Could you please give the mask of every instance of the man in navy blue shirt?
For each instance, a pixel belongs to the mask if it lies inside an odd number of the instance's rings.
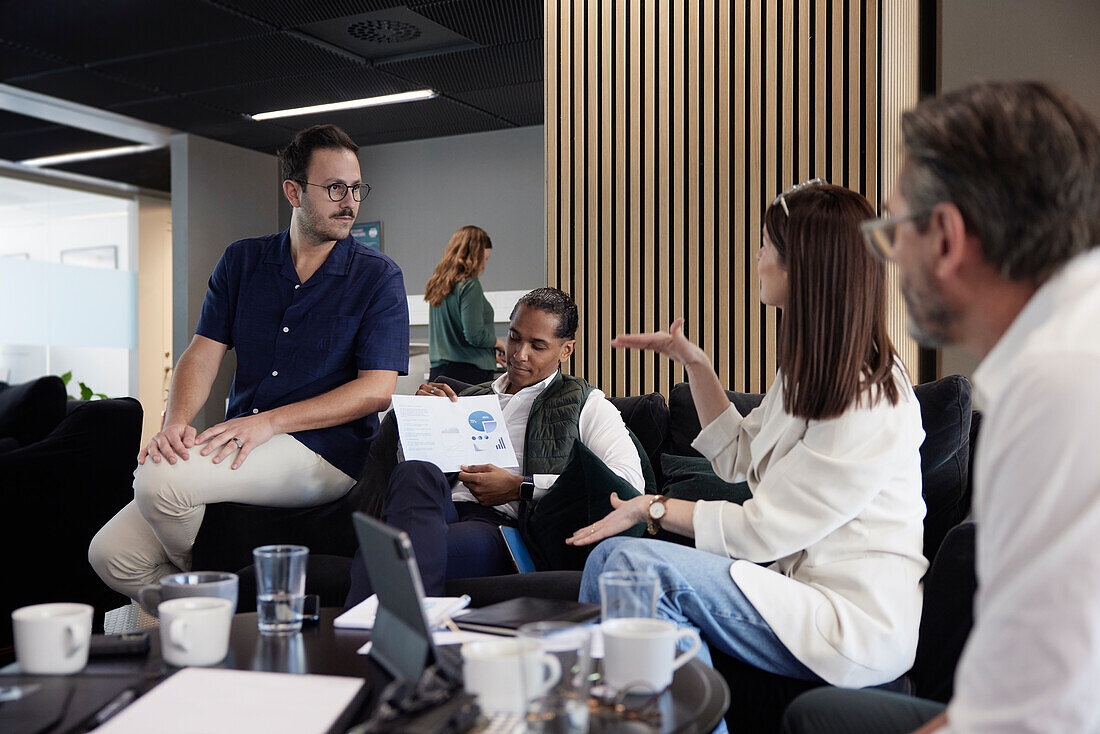
[[[362,181],[355,143],[338,127],[327,125],[302,130],[280,155],[284,193],[294,210],[288,231],[230,244],[214,270],[193,341],[177,363],[162,430],[140,451],[134,485],[135,498],[101,529],[90,545],[89,560],[108,586],[135,599],[140,588],[174,572],[190,570],[191,549],[208,503],[230,501],[281,507],[313,506],[340,498],[353,486],[363,467],[369,445],[378,427],[377,412],[388,407],[398,374],[407,373],[409,329],[407,303],[401,270],[388,258],[349,237],[361,201],[371,188]],[[205,402],[226,350],[237,349],[237,365],[225,420],[200,432],[190,423]]]

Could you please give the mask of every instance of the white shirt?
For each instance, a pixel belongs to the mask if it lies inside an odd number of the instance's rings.
[[[924,515],[919,449],[924,437],[919,404],[901,364],[893,371],[900,398],[895,406],[883,399],[870,406],[866,397],[836,418],[807,421],[784,411],[781,373],[758,407],[743,419],[733,406],[702,430],[692,445],[710,460],[717,474],[728,481],[744,476],[753,496],[743,504],[711,501],[697,502],[692,516],[697,548],[736,559],[730,566],[730,576],[783,643],[797,659],[831,685],[859,687],[892,681],[910,668],[914,659],[922,605],[921,579],[928,565],[922,552]]]
[[[589,394],[579,416],[579,440],[607,465],[610,470],[627,481],[641,494],[644,490],[644,479],[637,450],[627,431],[621,415],[600,390],[594,388]],[[507,374],[502,375],[491,385],[500,402],[504,420],[515,451],[519,467],[506,467],[518,475],[523,467],[527,424],[534,401],[550,384],[558,373],[554,373],[543,381],[522,389],[511,395],[506,392],[509,383]],[[558,478],[557,474],[537,474],[533,476],[535,486],[534,499],[542,497]],[[452,492],[453,502],[477,502],[476,498],[464,484],[456,483]],[[518,501],[494,507],[513,518],[518,516]]]
[[[976,457],[974,500],[978,589],[975,599],[975,624],[958,665],[945,733],[1040,732],[1081,734],[1100,731],[1100,399],[1100,247],[1075,258],[1038,290],[973,375],[986,407]]]

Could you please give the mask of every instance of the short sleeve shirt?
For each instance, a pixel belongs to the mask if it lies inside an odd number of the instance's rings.
[[[391,259],[349,237],[336,243],[324,263],[304,284],[300,282],[291,257],[289,231],[283,233],[237,241],[227,248],[210,278],[196,333],[237,351],[237,364],[226,415],[227,419],[258,413],[324,394],[356,378],[359,370],[389,370],[408,374],[409,319],[407,301],[401,270]],[[349,476],[359,478],[370,443],[378,429],[377,413],[344,424],[292,433],[295,438]]]

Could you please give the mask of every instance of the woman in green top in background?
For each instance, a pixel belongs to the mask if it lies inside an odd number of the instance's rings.
[[[485,231],[475,226],[463,226],[451,238],[443,256],[426,286],[425,300],[430,304],[429,321],[431,380],[444,376],[472,384],[479,384],[493,379],[495,366],[503,364],[504,342],[495,336],[493,309],[485,297],[478,277],[484,270],[492,248],[491,240]]]

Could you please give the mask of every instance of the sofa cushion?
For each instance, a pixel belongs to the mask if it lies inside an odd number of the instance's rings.
[[[669,422],[668,439],[665,452],[673,455],[701,457],[699,453],[691,447],[691,443],[698,434],[701,428],[691,392],[689,383],[681,382],[674,386],[670,394],[668,405],[669,413]],[[727,395],[740,414],[746,415],[758,406],[763,398],[763,394],[746,393],[726,391]]]
[[[965,518],[970,508],[970,494],[967,481],[970,451],[971,409],[971,385],[965,377],[953,375],[914,387],[914,391],[920,403],[922,422],[926,437],[920,448],[923,491],[926,506],[924,554],[931,562],[947,532]]]
[[[0,382],[0,438],[14,438],[22,447],[34,443],[46,437],[65,417],[67,397],[64,384],[58,376],[45,376],[33,381],[13,386]]]
[[[669,410],[664,398],[660,393],[650,393],[642,396],[615,397],[607,399],[621,412],[625,424],[640,442],[654,470],[659,473],[659,455],[667,437],[669,422]],[[660,476],[657,476],[657,487],[662,485]]]
[[[579,441],[575,441],[567,464],[552,487],[532,508],[521,530],[538,570],[582,570],[592,546],[577,547],[565,545],[564,541],[578,529],[602,518],[612,511],[609,495],[613,490],[622,500],[635,496],[635,490],[628,482],[612,472],[601,459]],[[646,530],[643,522],[621,534],[639,537]]]
[[[19,442],[15,439],[11,437],[6,437],[4,438],[0,438],[0,454],[4,454],[19,448],[20,446]]]
[[[692,457],[662,454],[661,459],[662,471],[667,481],[661,493],[675,498],[694,501],[703,500],[724,500],[741,504],[752,496],[746,482],[728,483],[717,476],[708,460],[702,457]]]

